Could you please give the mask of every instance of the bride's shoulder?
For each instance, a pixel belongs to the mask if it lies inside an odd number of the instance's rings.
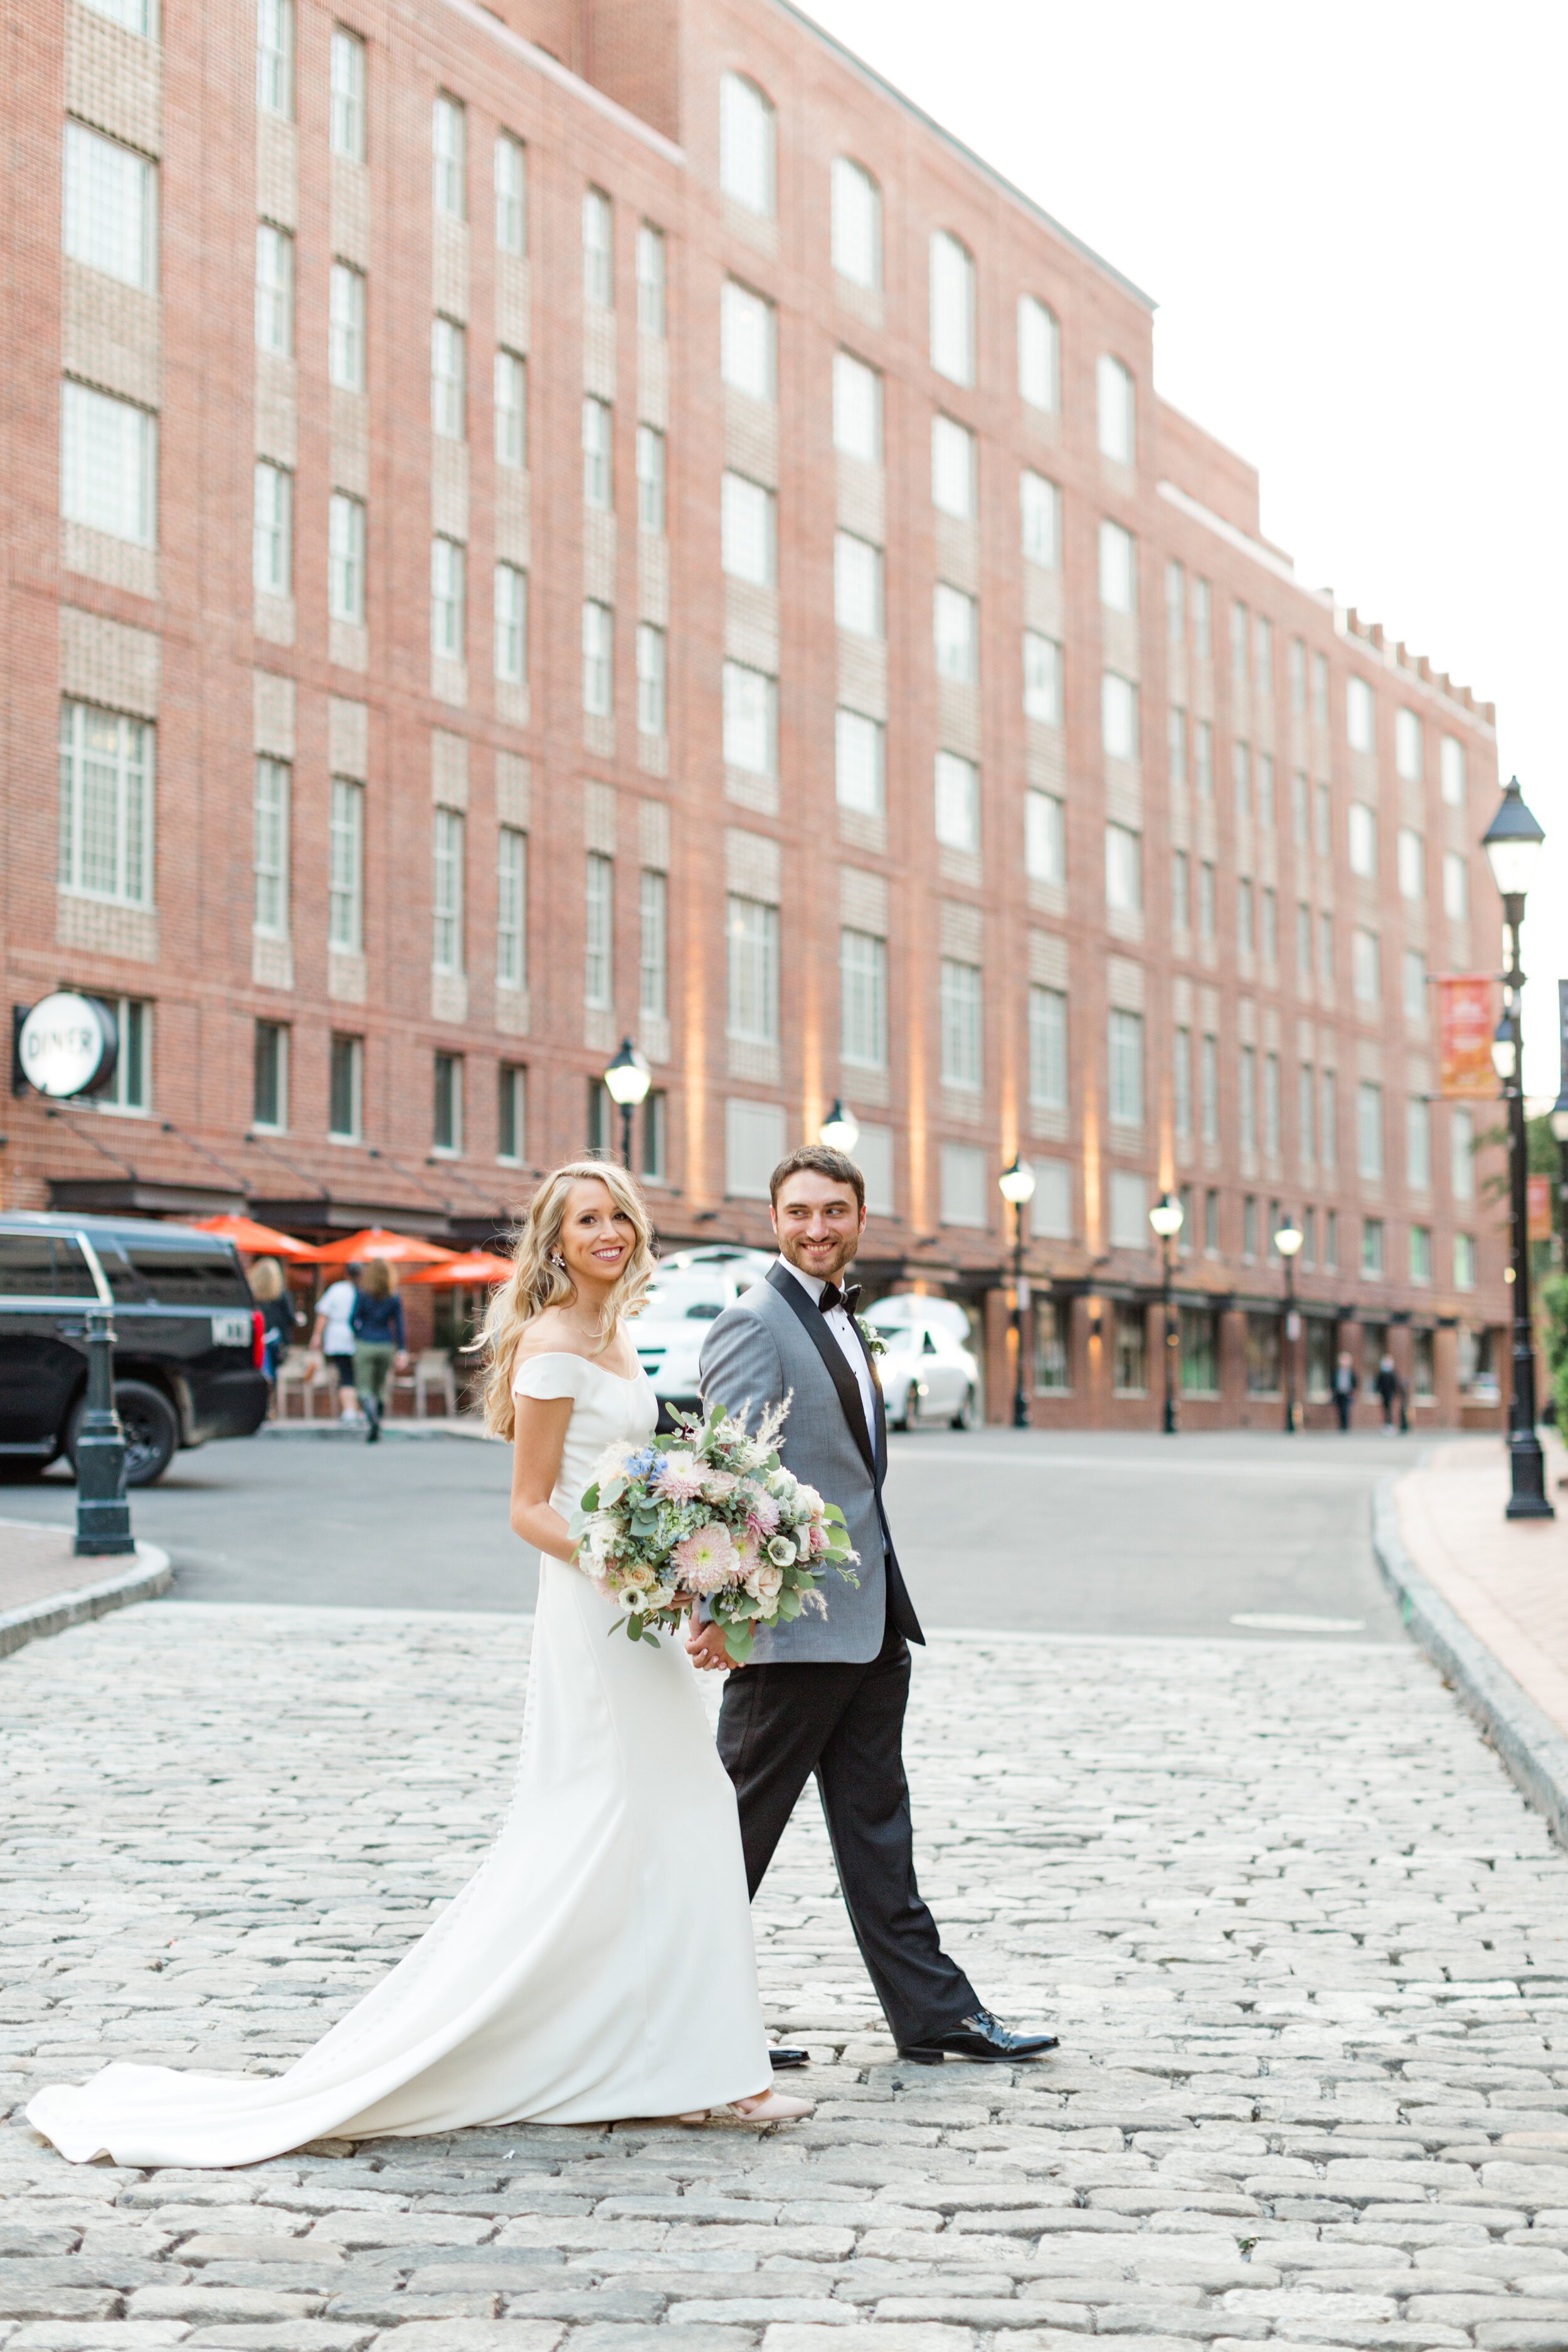
[[[571,1344],[574,1336],[556,1309],[547,1309],[528,1323],[513,1360],[512,1392],[546,1400],[575,1396],[588,1364],[579,1347]]]

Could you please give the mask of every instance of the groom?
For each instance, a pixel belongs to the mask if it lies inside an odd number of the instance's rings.
[[[809,1145],[785,1157],[771,1177],[772,1219],[782,1255],[768,1276],[714,1322],[700,1356],[703,1399],[755,1420],[763,1408],[791,1400],[780,1451],[789,1469],[842,1508],[858,1560],[857,1586],[829,1571],[822,1587],[828,1614],[809,1612],[757,1636],[752,1663],[731,1673],[723,1696],[718,1748],[736,1787],[750,1891],[754,1895],[807,1778],[816,1775],[842,1890],[856,1937],[901,2056],[937,2064],[947,2055],[1002,2063],[1034,2057],[1057,2045],[1053,2035],[1013,2033],[984,2008],[964,1974],[945,1953],[916,1883],[901,1738],[910,1671],[908,1642],[924,1643],[893,1549],[882,1496],[887,1460],[886,1416],[872,1359],[853,1317],[858,1289],[838,1282],[858,1249],[866,1217],[862,1171],[843,1153]],[[694,1627],[687,1646],[701,1668],[729,1665],[721,1627]],[[800,2063],[797,2053],[778,2052],[774,2063]]]

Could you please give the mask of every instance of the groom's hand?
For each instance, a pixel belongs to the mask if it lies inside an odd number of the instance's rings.
[[[700,1625],[693,1623],[688,1634],[686,1647],[696,1667],[700,1670],[731,1669],[735,1663],[728,1654],[723,1628],[716,1622]]]

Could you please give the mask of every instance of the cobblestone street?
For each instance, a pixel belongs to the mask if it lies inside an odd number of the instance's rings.
[[[1554,2352],[1568,2341],[1568,1864],[1426,1661],[1406,1645],[937,1636],[917,1666],[910,1745],[924,1885],[952,1947],[1004,2017],[1058,2022],[1063,2052],[1030,2069],[901,2066],[880,2026],[837,1902],[821,1822],[805,1806],[757,1906],[770,2025],[810,2045],[816,2119],[784,2130],[644,2124],[328,2147],[236,2174],[68,2168],[20,2119],[30,2089],[118,2057],[272,2071],[306,2046],[402,1948],[466,1874],[504,1806],[521,1713],[528,1625],[512,1618],[156,1604],[75,1629],[3,1663],[5,2132],[0,2146],[0,2344],[8,2352],[119,2352],[165,2345],[555,2352],[647,2352],[655,2328],[679,2327],[684,2352],[963,2352],[995,2333],[1010,2352],[1117,2334],[1148,2347],[1258,2342]]]

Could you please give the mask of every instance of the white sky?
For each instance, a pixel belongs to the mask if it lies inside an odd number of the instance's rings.
[[[802,0],[810,15],[1154,298],[1156,379],[1163,394],[1260,468],[1263,532],[1291,553],[1303,585],[1325,587],[1497,708],[1501,778],[1515,772],[1549,842],[1525,924],[1527,1087],[1534,1094],[1557,1092],[1556,978],[1568,976],[1568,723],[1563,660],[1568,643],[1568,420],[1564,415],[1563,242],[1568,225],[1568,146],[1561,117],[1568,74],[1568,10],[1557,0]],[[1477,798],[1478,835],[1493,813]]]

